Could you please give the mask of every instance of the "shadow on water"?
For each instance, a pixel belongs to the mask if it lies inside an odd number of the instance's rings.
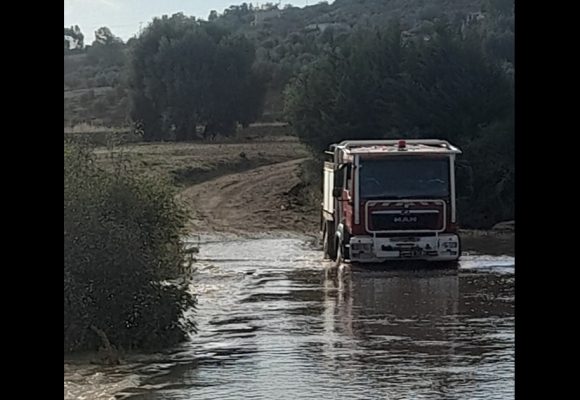
[[[137,357],[114,377],[127,381],[113,391],[119,399],[232,399],[243,398],[266,399],[330,399],[343,398],[366,399],[504,399],[513,397],[514,301],[513,257],[468,256],[458,270],[367,268],[346,265],[337,269],[322,261],[320,252],[304,245],[304,241],[296,238],[268,239],[215,242],[202,245],[194,290],[200,295],[197,316],[200,332],[187,343],[161,355]],[[106,371],[84,371],[89,377],[98,374],[113,381]],[[79,382],[76,393],[91,393],[90,381],[83,392]]]

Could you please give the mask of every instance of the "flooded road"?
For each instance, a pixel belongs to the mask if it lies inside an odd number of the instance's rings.
[[[65,399],[75,399],[424,399],[509,399],[514,397],[514,258],[509,256],[465,255],[458,271],[392,270],[348,267],[338,271],[321,260],[322,254],[301,237],[249,239],[202,237],[194,288],[199,297],[197,316],[199,332],[186,343],[163,354],[128,357],[121,367],[92,366],[78,359],[65,361]]]

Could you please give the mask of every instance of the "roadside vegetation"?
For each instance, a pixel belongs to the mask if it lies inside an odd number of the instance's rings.
[[[177,343],[185,338],[187,333],[195,330],[195,322],[183,316],[183,312],[195,308],[195,297],[190,293],[188,280],[183,280],[187,271],[187,253],[181,241],[187,215],[183,207],[177,203],[171,186],[152,178],[135,175],[119,161],[114,171],[106,171],[98,167],[90,150],[74,143],[64,142],[64,351],[94,350],[103,347],[109,351],[115,346],[116,350],[155,349]]]

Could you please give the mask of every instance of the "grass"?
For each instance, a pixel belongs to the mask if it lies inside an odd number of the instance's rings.
[[[113,143],[118,144],[134,143],[142,139],[138,135],[134,134],[129,127],[110,127],[99,125],[94,125],[86,123],[82,123],[69,127],[65,127],[64,132],[65,137],[71,138],[76,141],[88,143],[97,146],[106,146]]]
[[[131,129],[128,127],[112,127],[97,125],[90,123],[84,122],[72,126],[66,127],[64,129],[65,134],[93,134],[107,132],[105,133],[125,132]]]
[[[214,142],[160,143],[138,143],[119,146],[112,150],[106,147],[95,148],[98,163],[106,168],[113,168],[115,159],[122,158],[131,169],[138,173],[143,173],[163,178],[183,187],[230,173],[239,172],[275,163],[287,161],[308,156],[308,151],[295,137],[283,136],[274,136],[270,137],[262,137],[259,142],[248,139],[224,139]]]

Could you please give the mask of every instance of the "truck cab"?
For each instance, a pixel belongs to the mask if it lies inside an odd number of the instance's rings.
[[[324,164],[323,177],[322,230],[325,256],[340,263],[344,260],[360,263],[379,263],[391,260],[416,260],[454,262],[459,259],[461,252],[457,226],[455,183],[455,157],[462,152],[445,140],[349,140],[331,145],[326,154],[329,158]]]

